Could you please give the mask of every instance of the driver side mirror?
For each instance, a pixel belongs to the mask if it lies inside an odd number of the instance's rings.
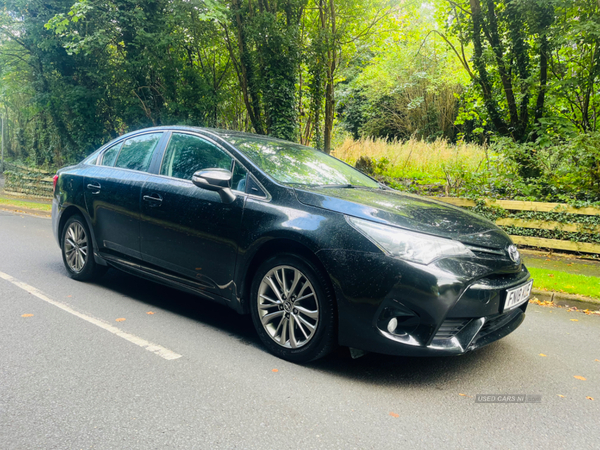
[[[232,172],[226,169],[216,168],[210,168],[196,171],[192,177],[192,182],[199,187],[208,190],[218,192],[223,203],[227,204],[231,203],[236,199],[236,195],[231,191],[231,181],[233,176]]]

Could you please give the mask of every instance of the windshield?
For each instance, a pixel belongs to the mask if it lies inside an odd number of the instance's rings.
[[[262,170],[281,183],[315,186],[359,187],[379,188],[380,186],[377,182],[339,160],[313,148],[280,140],[244,135],[231,135],[227,134],[222,136],[238,149]]]

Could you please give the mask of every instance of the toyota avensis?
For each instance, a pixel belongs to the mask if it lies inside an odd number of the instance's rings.
[[[440,202],[390,189],[342,162],[315,149],[267,137],[229,131],[173,126],[141,130],[116,138],[77,165],[61,169],[54,178],[53,227],[68,275],[77,280],[89,280],[102,274],[110,266],[226,305],[240,313],[249,314],[262,341],[271,353],[290,361],[305,362],[320,358],[340,344],[354,350],[399,355],[457,355],[484,346],[513,332],[523,321],[533,282],[510,238],[490,221],[468,212]]]

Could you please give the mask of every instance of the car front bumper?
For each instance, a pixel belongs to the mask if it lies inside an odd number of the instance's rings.
[[[507,290],[527,282],[530,276],[525,266],[497,257],[465,259],[455,258],[442,259],[427,266],[394,259],[382,254],[340,250],[324,250],[317,253],[330,275],[338,301],[339,344],[366,351],[393,355],[420,356],[458,355],[481,347],[504,337],[516,329],[524,320],[527,302],[504,313],[503,308]]]

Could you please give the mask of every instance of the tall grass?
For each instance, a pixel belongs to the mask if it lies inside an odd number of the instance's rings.
[[[356,141],[347,137],[331,154],[353,165],[359,157],[365,156],[377,161],[384,161],[384,174],[396,178],[408,178],[424,183],[446,182],[449,170],[459,169],[465,172],[475,172],[481,170],[486,157],[485,148],[479,145],[466,143],[452,144],[445,140],[439,139],[430,143],[415,139],[411,139],[407,141],[394,141],[390,142],[383,139],[375,139],[367,138]]]

